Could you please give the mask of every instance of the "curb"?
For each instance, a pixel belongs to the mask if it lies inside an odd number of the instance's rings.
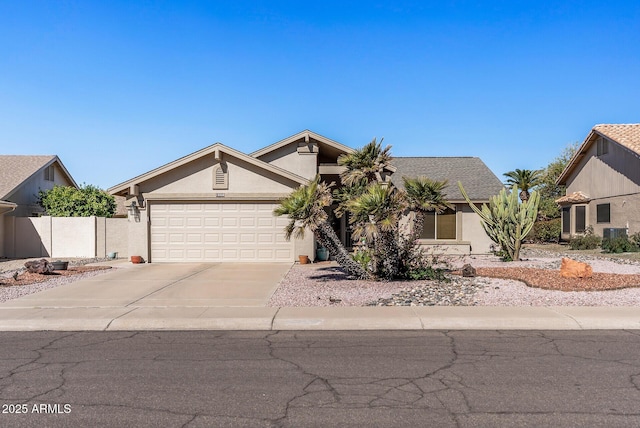
[[[258,307],[110,307],[106,308],[0,308],[0,331],[78,331],[187,330],[591,330],[614,329],[640,329],[640,310],[636,307],[306,307],[288,307],[280,308]]]

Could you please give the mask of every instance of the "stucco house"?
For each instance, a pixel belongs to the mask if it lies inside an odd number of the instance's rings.
[[[640,232],[640,124],[600,124],[593,128],[559,177],[557,183],[566,186],[566,195],[556,200],[562,209],[562,239],[568,239],[573,235],[584,233],[587,227],[592,226],[596,235],[607,237],[612,237],[623,231],[629,234]]]
[[[76,183],[59,158],[54,155],[39,156],[23,155],[0,155],[0,257],[4,257],[15,253],[14,249],[17,239],[15,231],[15,219],[19,217],[29,217],[41,215],[44,211],[38,203],[38,194],[40,190],[50,190],[56,185],[77,187]]]
[[[226,145],[217,143],[107,189],[113,195],[125,197],[129,213],[129,255],[140,255],[149,262],[210,261],[291,262],[303,254],[313,257],[315,246],[314,238],[309,232],[304,239],[284,240],[284,228],[288,220],[274,216],[272,212],[281,198],[319,174],[327,182],[339,182],[340,167],[336,161],[341,154],[353,152],[352,148],[310,131],[305,130],[247,155]],[[456,210],[428,219],[424,244],[442,244],[448,251],[486,253],[492,244],[482,229],[479,218],[465,203],[457,188],[457,180],[462,181],[473,201],[479,203],[486,202],[504,186],[479,158],[395,158],[389,170],[393,182],[401,185],[401,175],[425,175],[435,179],[449,179],[448,197],[455,204]],[[350,235],[347,221],[345,217],[331,221],[335,230],[346,246],[350,246]]]

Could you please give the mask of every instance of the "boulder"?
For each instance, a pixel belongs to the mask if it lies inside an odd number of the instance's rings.
[[[462,276],[465,277],[476,277],[476,269],[469,264],[465,264],[462,268]]]
[[[29,261],[24,264],[28,272],[32,273],[43,274],[49,274],[54,271],[54,266],[45,259],[40,259],[42,260],[37,260]]]
[[[560,275],[565,278],[591,278],[593,274],[593,269],[589,264],[580,262],[567,258],[562,258],[561,266],[560,271]]]

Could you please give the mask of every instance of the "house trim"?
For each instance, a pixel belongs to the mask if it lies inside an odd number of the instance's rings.
[[[210,146],[169,163],[110,188],[108,192],[112,194],[119,194],[128,191],[130,187],[151,179],[162,174],[205,156],[213,154],[218,160],[224,152],[233,157],[237,158],[257,167],[288,179],[299,184],[306,184],[310,181],[305,178],[273,165],[267,163],[219,143],[216,143]]]

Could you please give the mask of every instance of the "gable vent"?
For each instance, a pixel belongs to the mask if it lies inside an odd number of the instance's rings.
[[[215,183],[217,186],[221,186],[225,185],[225,174],[222,168],[217,168],[215,174]]]

